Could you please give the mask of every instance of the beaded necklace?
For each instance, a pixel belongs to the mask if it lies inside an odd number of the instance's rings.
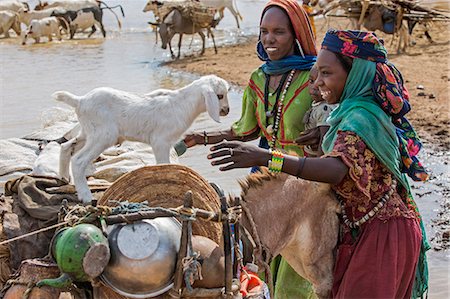
[[[275,118],[274,125],[268,125],[267,128],[267,132],[272,135],[271,141],[270,139],[269,141],[269,145],[271,149],[274,149],[275,147],[276,142],[277,138],[277,134],[279,127],[280,122],[284,103],[283,104],[288,89],[292,81],[293,77],[295,73],[295,70],[291,70],[287,78],[286,84],[282,93],[280,101],[278,103],[277,108],[277,112]]]
[[[393,180],[390,190],[382,196],[378,203],[366,214],[363,217],[356,221],[350,221],[345,211],[345,208],[343,200],[340,201],[343,222],[350,228],[355,228],[359,227],[370,219],[384,206],[387,201],[392,195],[396,189],[397,185],[397,184],[396,180]]]

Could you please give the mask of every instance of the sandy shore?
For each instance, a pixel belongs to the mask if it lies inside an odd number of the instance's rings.
[[[450,104],[449,97],[450,76],[449,61],[450,47],[449,28],[439,24],[431,28],[430,33],[435,42],[430,44],[423,35],[423,31],[417,29],[413,36],[417,44],[407,49],[405,54],[396,54],[397,39],[391,44],[392,36],[384,36],[390,54],[389,58],[402,73],[411,97],[412,111],[407,115],[422,138],[432,144],[437,146],[439,151],[446,151],[450,149],[450,121],[449,108]],[[241,87],[245,87],[251,72],[261,64],[255,53],[256,37],[243,44],[219,48],[218,54],[214,54],[213,49],[207,49],[205,56],[189,56],[178,60],[165,63],[167,66],[187,72],[201,74],[215,74]],[[326,31],[327,26],[322,19],[316,22],[318,33],[318,46]],[[348,22],[338,20],[332,24],[338,28],[344,28]]]

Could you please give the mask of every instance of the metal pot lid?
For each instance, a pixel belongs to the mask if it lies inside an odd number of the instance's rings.
[[[168,291],[173,285],[177,254],[179,250],[181,235],[181,225],[175,218],[165,217],[155,218],[157,219],[137,221],[131,224],[116,224],[108,227],[108,237],[111,253],[111,257],[110,262],[100,277],[102,282],[116,292],[121,295],[132,298],[145,298],[158,296]]]

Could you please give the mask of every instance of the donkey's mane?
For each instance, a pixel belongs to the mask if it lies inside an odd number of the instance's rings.
[[[262,186],[265,182],[268,182],[274,180],[280,179],[280,176],[276,174],[269,172],[267,168],[261,168],[261,172],[253,173],[249,175],[242,180],[239,180],[239,186],[240,184],[242,190],[241,193],[241,198],[243,199],[245,195],[247,195],[249,190],[254,188],[258,188]]]

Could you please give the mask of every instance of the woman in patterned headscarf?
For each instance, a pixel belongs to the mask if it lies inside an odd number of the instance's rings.
[[[233,124],[229,130],[214,132],[201,132],[191,134],[185,137],[184,144],[189,147],[201,144],[213,144],[226,140],[235,140],[250,141],[260,137],[260,147],[283,149],[303,157],[303,147],[294,141],[305,128],[302,120],[305,113],[311,106],[312,101],[307,88],[309,75],[309,71],[316,61],[316,50],[315,39],[307,14],[295,0],[271,0],[266,5],[262,13],[260,24],[260,33],[257,45],[257,55],[264,63],[256,70],[252,74],[243,95],[241,118]],[[288,265],[284,259],[277,258],[275,263],[271,263],[275,279],[275,298],[311,298],[313,291],[310,283],[303,279]],[[257,171],[256,167],[251,171]]]
[[[422,146],[414,130],[405,117],[410,108],[408,101],[408,94],[399,71],[387,59],[387,54],[382,42],[372,33],[357,31],[341,31],[329,30],[326,35],[316,65],[320,74],[315,82],[325,100],[330,104],[339,103],[339,107],[332,112],[328,120],[330,127],[321,146],[326,155],[320,158],[300,158],[271,152],[237,142],[226,142],[213,147],[209,159],[222,158],[212,162],[213,165],[227,164],[221,170],[252,166],[266,166],[270,160],[269,170],[286,172],[304,179],[330,183],[338,196],[342,209],[342,233],[338,244],[332,294],[334,298],[401,298],[420,297],[427,289],[427,268],[425,252],[429,248],[417,207],[414,203],[406,174],[415,180],[427,180],[427,174],[415,156]]]

